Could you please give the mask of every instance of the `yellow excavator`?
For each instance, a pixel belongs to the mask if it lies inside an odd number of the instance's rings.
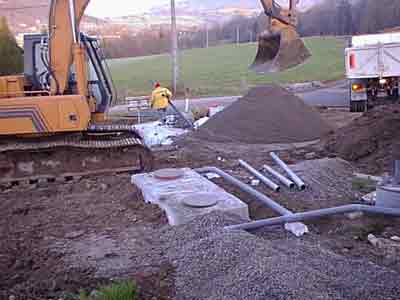
[[[98,41],[79,32],[79,25],[89,0],[51,0],[50,6],[48,34],[26,35],[24,42],[24,75],[0,77],[0,183],[17,184],[25,180],[34,181],[47,178],[51,180],[63,176],[67,178],[75,174],[94,174],[114,170],[151,170],[154,158],[140,136],[132,126],[112,123],[106,120],[105,114],[115,97],[115,90]]]
[[[68,177],[78,174],[97,174],[102,172],[134,169],[142,171],[151,170],[154,158],[140,136],[132,126],[117,124],[107,121],[105,115],[109,107],[115,98],[114,86],[100,47],[98,40],[80,32],[79,25],[90,0],[51,0],[50,5],[48,34],[27,35],[24,39],[24,75],[0,77],[0,183],[17,184],[22,181],[53,180],[57,177]],[[299,0],[290,0],[289,9],[283,9],[272,0],[261,0],[265,11],[271,20],[269,31],[260,37],[260,45],[253,67],[257,72],[269,72],[278,71],[298,64],[309,55],[296,32],[296,5]],[[302,54],[293,53],[300,49]]]

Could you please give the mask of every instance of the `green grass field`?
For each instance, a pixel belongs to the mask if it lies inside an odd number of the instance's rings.
[[[244,92],[246,88],[259,84],[275,82],[282,83],[311,81],[316,80],[326,81],[340,79],[344,73],[343,51],[344,47],[344,41],[331,37],[314,37],[305,39],[306,45],[314,55],[303,64],[287,71],[275,74],[258,75],[248,69],[254,58],[257,48],[257,44],[226,45],[204,49],[196,49],[184,51],[180,54],[181,70],[181,82],[191,90],[192,95],[204,96],[238,95]],[[161,55],[157,56],[110,60],[110,66],[116,86],[121,96],[140,95],[150,94],[152,88],[151,81],[159,81],[166,86],[170,85],[171,71],[170,59],[168,55]]]

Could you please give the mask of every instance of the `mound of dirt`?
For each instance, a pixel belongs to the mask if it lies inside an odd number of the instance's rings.
[[[309,141],[319,139],[331,131],[331,127],[323,121],[319,114],[297,97],[283,88],[276,85],[266,85],[254,88],[246,95],[211,119],[195,133],[195,136],[201,139],[216,142],[239,142],[251,144],[291,143]]]
[[[355,162],[364,170],[371,173],[379,173],[391,171],[393,166],[393,161],[400,158],[400,104],[394,104],[377,107],[358,118],[348,125],[340,129],[328,137],[325,143],[326,150],[339,156],[349,161]]]

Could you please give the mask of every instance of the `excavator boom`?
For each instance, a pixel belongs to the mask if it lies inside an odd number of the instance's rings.
[[[52,95],[63,94],[67,88],[71,65],[73,64],[74,56],[74,44],[79,44],[79,25],[83,16],[84,12],[90,1],[88,0],[51,0],[49,18],[49,61],[52,74],[51,89]]]
[[[261,0],[261,3],[264,9],[265,14],[270,17],[274,18],[287,25],[296,26],[297,24],[297,12],[296,8],[298,1],[299,0],[289,0],[289,12],[288,14],[284,14],[282,10],[282,7],[274,0]]]

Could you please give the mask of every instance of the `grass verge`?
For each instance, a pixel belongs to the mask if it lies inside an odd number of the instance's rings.
[[[133,282],[129,281],[124,282],[120,282],[114,283],[110,285],[101,287],[98,291],[89,295],[85,291],[81,291],[79,295],[79,300],[138,300],[137,291],[137,287]]]

